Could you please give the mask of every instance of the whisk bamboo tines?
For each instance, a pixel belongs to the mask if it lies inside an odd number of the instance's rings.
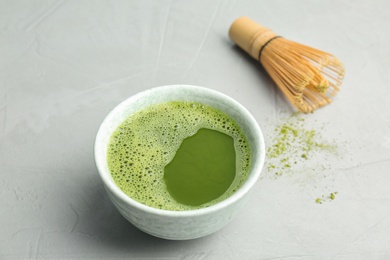
[[[339,90],[344,76],[344,66],[337,58],[330,54],[305,45],[288,40],[276,34],[272,31],[246,17],[239,17],[231,26],[229,32],[229,37],[240,47],[255,59],[259,61],[270,76],[292,104],[301,111],[305,113],[312,112],[316,109],[330,103]]]

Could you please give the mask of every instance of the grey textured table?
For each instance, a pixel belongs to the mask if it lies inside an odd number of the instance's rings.
[[[385,1],[14,1],[0,1],[0,258],[124,258],[181,259],[390,259],[390,86],[386,79],[390,72],[390,3]],[[276,87],[258,64],[237,48],[227,37],[228,28],[235,19],[244,14],[286,37],[334,53],[346,65],[346,78],[339,94],[331,105],[303,117],[303,128],[316,130],[322,138],[337,146],[337,155],[319,151],[308,162],[295,165],[293,169],[277,175],[267,162],[261,178],[252,192],[250,201],[229,225],[213,235],[190,241],[168,241],[152,237],[137,230],[121,216],[107,197],[94,163],[93,150],[94,139],[99,125],[110,110],[127,97],[152,87],[170,84],[194,84],[221,91],[243,104],[254,116],[264,131],[268,148],[274,144],[277,126],[288,120],[293,111]],[[328,195],[337,192],[333,201]]]

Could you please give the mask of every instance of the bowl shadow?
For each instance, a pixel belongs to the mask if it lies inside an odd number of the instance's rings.
[[[165,253],[170,254],[171,250],[177,246],[184,247],[191,247],[197,243],[204,243],[204,239],[208,240],[212,235],[202,238],[187,240],[168,240],[152,236],[138,229],[124,218],[119,212],[109,198],[101,180],[96,172],[92,182],[84,183],[86,189],[90,190],[90,194],[84,199],[90,210],[85,210],[81,215],[79,211],[79,220],[74,232],[85,233],[89,233],[89,236],[81,236],[88,240],[92,237],[99,238],[100,243],[104,243],[104,247],[120,254],[126,253],[134,255],[152,255],[155,251],[160,256]],[[91,188],[91,183],[94,183],[93,188]]]

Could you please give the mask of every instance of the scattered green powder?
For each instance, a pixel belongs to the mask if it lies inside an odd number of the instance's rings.
[[[334,193],[330,193],[330,195],[325,197],[324,195],[323,195],[315,200],[315,203],[320,204],[324,203],[325,202],[330,202],[334,200],[336,196],[336,194],[339,192],[332,192]]]
[[[325,133],[326,129],[324,125],[308,130],[307,115],[299,114],[293,114],[292,116],[281,119],[280,123],[276,126],[271,136],[267,151],[266,169],[270,176],[277,178],[284,176],[290,176],[300,180],[305,179],[306,181],[311,180],[316,177],[323,178],[322,173],[326,170],[331,168],[331,164],[328,164],[328,159],[337,155],[337,146],[334,141],[330,141],[323,137],[322,133]],[[320,204],[324,202],[329,202],[334,200],[337,193],[333,192],[329,196],[325,196],[315,199],[315,203]],[[311,126],[316,125],[311,122]],[[312,181],[310,185],[314,185]]]
[[[306,129],[305,124],[305,119],[298,114],[295,114],[290,117],[282,120],[282,122],[276,126],[273,134],[272,142],[267,151],[268,166],[267,167],[268,172],[273,172],[277,175],[281,175],[284,173],[295,171],[293,166],[300,167],[304,163],[306,164],[308,160],[320,153],[334,153],[337,147],[333,144],[323,140],[320,131],[312,129]]]

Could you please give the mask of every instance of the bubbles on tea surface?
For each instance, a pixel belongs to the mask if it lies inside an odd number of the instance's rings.
[[[237,170],[236,178],[231,186],[223,196],[214,201],[205,204],[199,207],[207,207],[228,197],[237,190],[245,179],[250,166],[250,154],[248,141],[237,124],[226,114],[216,109],[199,103],[181,102],[175,101],[152,106],[140,111],[126,119],[113,133],[109,143],[107,159],[110,172],[117,185],[129,196],[138,201],[151,207],[175,210],[186,210],[196,208],[178,203],[170,196],[163,179],[163,169],[173,158],[184,139],[195,134],[200,128],[207,128],[217,130],[233,137],[237,158],[236,164]]]

